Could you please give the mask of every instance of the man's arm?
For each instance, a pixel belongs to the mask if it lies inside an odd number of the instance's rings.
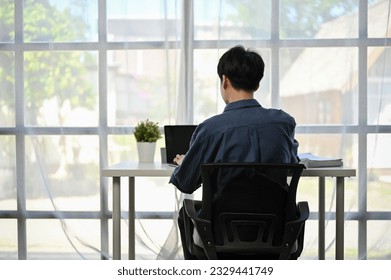
[[[203,133],[199,131],[200,125],[193,135],[188,152],[184,155],[177,155],[174,161],[179,165],[175,169],[171,177],[169,182],[176,186],[181,192],[191,194],[200,187],[202,181],[200,167],[202,163],[209,162],[210,160],[211,149],[205,141],[205,137],[203,137]]]
[[[177,154],[175,158],[173,160],[174,163],[179,166],[181,165],[183,160],[185,156],[186,155],[181,155]]]

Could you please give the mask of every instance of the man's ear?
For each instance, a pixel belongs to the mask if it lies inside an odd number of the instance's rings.
[[[225,89],[227,89],[228,85],[229,87],[230,82],[228,78],[224,75],[222,77],[222,87]]]

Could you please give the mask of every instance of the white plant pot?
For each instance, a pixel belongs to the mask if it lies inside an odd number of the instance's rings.
[[[154,158],[156,146],[156,142],[137,142],[137,146],[139,162],[154,162]]]

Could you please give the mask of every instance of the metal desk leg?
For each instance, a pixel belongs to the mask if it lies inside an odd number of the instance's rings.
[[[134,260],[135,258],[135,178],[133,177],[129,177],[129,203],[128,216],[129,214],[128,223],[129,227],[128,231],[129,231],[128,235],[129,241],[128,239],[129,244],[128,251],[128,256],[130,260]]]
[[[121,215],[120,194],[120,177],[113,177],[113,210],[112,214],[113,232],[113,259],[116,260],[120,260],[121,258],[121,228],[120,230],[121,224]]]
[[[336,180],[337,187],[336,196],[336,259],[339,260],[343,260],[344,258],[344,177],[337,177]]]
[[[325,260],[325,177],[319,177],[319,192],[318,219],[318,250],[318,256],[319,260]]]

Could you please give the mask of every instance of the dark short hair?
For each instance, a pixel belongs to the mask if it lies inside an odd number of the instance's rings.
[[[235,89],[241,89],[247,91],[255,91],[259,86],[260,81],[263,78],[265,65],[263,60],[261,56],[255,50],[245,49],[243,46],[239,45],[230,49],[225,53],[222,56],[219,61],[217,68],[217,72],[221,81],[224,74],[230,81],[232,85]]]

